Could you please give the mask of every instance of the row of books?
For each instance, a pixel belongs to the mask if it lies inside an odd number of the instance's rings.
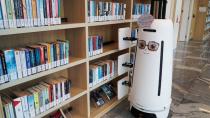
[[[106,100],[110,101],[111,100],[116,96],[116,92],[114,90],[113,86],[110,84],[106,84],[102,86],[98,89],[100,90],[95,90],[92,92],[91,93],[91,100],[95,106],[95,107],[99,107],[103,105],[104,105]]]
[[[167,0],[152,0],[151,3],[151,13],[153,16],[154,17],[157,19],[165,19],[166,11]]]
[[[0,0],[0,29],[17,28],[24,27],[43,26],[50,25],[61,24],[61,0]]]
[[[106,60],[104,61],[100,61],[90,65],[89,76],[90,76],[89,79],[89,87],[92,87],[101,82],[105,80],[110,79],[114,76],[117,68],[117,61],[111,60]]]
[[[47,43],[40,43],[36,45],[30,45],[24,48],[11,49],[1,50],[0,53],[0,84],[26,77],[39,72],[64,65],[69,63],[69,41],[65,41],[57,40],[58,41]]]
[[[88,10],[89,22],[103,21],[114,20],[120,20],[125,19],[125,14],[126,4],[122,3],[114,2],[105,2],[101,1],[97,2],[96,0],[89,0],[88,3]]]
[[[146,14],[150,14],[151,6],[151,4],[146,4],[140,3],[138,4],[137,2],[135,5],[134,3],[133,10],[133,17],[132,15],[133,19],[139,18],[138,17],[141,15]]]
[[[39,82],[39,83],[29,88],[23,90],[19,89],[7,91],[7,93],[1,95],[1,99],[3,103],[3,109],[5,118],[31,118],[36,116],[44,112],[66,100],[71,96],[70,94],[71,82],[70,80],[64,77],[60,77],[58,78],[52,78],[54,79],[48,78],[43,81],[44,82]]]
[[[89,54],[89,57],[97,55],[103,53],[103,36],[89,36],[88,39],[88,44],[89,52],[88,50]]]

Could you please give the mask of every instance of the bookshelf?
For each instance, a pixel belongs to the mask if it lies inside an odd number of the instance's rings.
[[[125,97],[119,101],[116,97],[110,101],[106,101],[106,104],[98,109],[92,106],[90,98],[90,93],[94,90],[107,83],[111,83],[116,84],[116,81],[128,75],[128,71],[121,75],[116,74],[110,79],[102,82],[91,88],[89,88],[89,68],[90,64],[96,61],[107,59],[117,59],[118,56],[122,54],[129,53],[134,50],[134,44],[126,49],[122,50],[118,50],[118,28],[130,27],[132,29],[137,28],[138,26],[135,19],[132,19],[133,4],[137,2],[140,3],[145,3],[146,0],[119,0],[119,2],[126,4],[126,14],[124,20],[118,20],[98,22],[88,22],[88,0],[61,0],[61,18],[66,18],[67,20],[58,25],[46,26],[34,27],[22,28],[0,29],[0,49],[15,48],[21,47],[42,42],[49,42],[54,41],[57,39],[64,40],[68,40],[70,44],[70,63],[65,65],[54,68],[34,74],[29,76],[5,83],[0,85],[0,93],[8,92],[6,90],[13,90],[17,88],[23,89],[31,86],[38,82],[45,80],[47,78],[55,78],[60,76],[64,76],[72,81],[72,84],[70,89],[71,97],[63,102],[36,116],[36,118],[47,117],[58,110],[64,110],[70,106],[74,109],[71,112],[71,116],[77,118],[87,118],[100,117],[120,103],[122,101],[128,97]],[[108,43],[103,45],[104,49],[103,53],[95,56],[89,57],[88,54],[88,36],[93,35],[98,35],[98,34],[102,35]],[[2,102],[0,98],[0,117],[3,117],[3,113]],[[68,113],[65,117],[71,117]],[[104,0],[110,2],[113,0]]]

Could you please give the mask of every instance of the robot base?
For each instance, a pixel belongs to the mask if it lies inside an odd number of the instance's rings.
[[[132,106],[130,111],[135,118],[167,118],[169,113],[169,108],[164,110],[165,111],[157,112],[148,112],[150,111],[146,112],[142,110],[142,111],[137,109],[133,107]]]

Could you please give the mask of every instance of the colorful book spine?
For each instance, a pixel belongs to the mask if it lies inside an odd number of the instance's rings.
[[[35,112],[35,107],[34,103],[35,103],[33,94],[29,95],[28,94],[27,98],[29,110],[29,113],[31,118],[34,117],[35,117],[36,113]]]
[[[15,58],[14,50],[12,49],[8,50],[5,50],[4,52],[6,65],[9,78],[9,80],[12,80],[10,81],[15,80],[17,79],[17,70]]]
[[[44,26],[45,24],[44,11],[44,0],[39,0],[40,6],[39,4],[40,17],[41,26]]]
[[[9,23],[7,13],[6,5],[6,1],[5,0],[1,0],[2,16],[3,14],[4,23],[4,27],[5,29],[9,28]]]
[[[2,63],[2,59],[0,57],[0,84],[3,84],[5,82],[4,79],[3,67]]]
[[[1,0],[0,1],[0,29],[4,29],[4,22],[2,9]]]
[[[26,61],[27,73],[29,75],[33,74],[32,73],[32,69],[30,56],[30,52],[27,48],[23,49],[25,50]]]
[[[3,74],[4,80],[4,82],[9,82],[9,79],[6,65],[5,56],[3,51],[0,52],[0,56],[2,63],[3,72],[4,76]]]
[[[34,26],[38,26],[38,21],[37,8],[37,0],[31,0],[32,2],[32,10],[33,20],[33,24]]]
[[[103,53],[103,36],[89,36],[88,39],[89,55],[90,57],[93,56]]]
[[[21,60],[21,55],[19,50],[15,50],[15,59],[17,68],[17,72],[18,76],[19,79],[23,77],[22,71]]]
[[[15,110],[16,116],[18,118],[24,118],[22,105],[21,98],[17,98],[13,100],[13,105]]]
[[[27,10],[26,1],[28,0],[22,0],[22,9],[23,13],[22,11],[23,15],[23,19],[24,25],[25,27],[29,27],[28,20]]]
[[[21,65],[23,77],[24,77],[28,76],[27,65],[26,61],[26,57],[25,50],[23,49],[21,49],[20,53]]]

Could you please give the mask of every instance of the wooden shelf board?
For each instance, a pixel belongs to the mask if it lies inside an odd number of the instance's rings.
[[[90,61],[93,60],[106,56],[117,52],[119,51],[118,48],[117,44],[115,43],[107,45],[106,44],[103,48],[103,53],[101,54],[90,57],[89,58]]]
[[[71,98],[70,98],[67,100],[62,102],[58,105],[57,105],[54,107],[36,116],[35,118],[41,118],[57,110],[73,101],[86,94],[87,94],[87,91],[84,90],[79,88],[71,88]]]
[[[104,81],[99,83],[92,87],[91,86],[89,90],[90,92],[105,84],[108,83],[113,80],[120,76],[122,76],[117,74],[115,75],[109,79],[105,80]],[[124,74],[127,73],[126,71]],[[123,74],[122,73],[122,75],[123,75]]]
[[[101,22],[97,22],[87,23],[88,26],[96,26],[105,25],[118,24],[125,23],[129,23],[132,21],[129,19],[125,19],[127,20],[121,20],[109,21]]]
[[[33,75],[28,76],[24,78],[18,79],[13,81],[7,82],[9,83],[5,83],[1,85],[0,86],[0,91],[11,87],[25,83],[39,78],[53,73],[64,70],[65,69],[78,65],[83,63],[86,62],[86,59],[78,58],[74,57],[70,57],[70,62],[69,64],[58,67],[51,69],[50,69],[46,71],[41,72]]]
[[[65,24],[56,25],[48,26],[35,27],[23,28],[18,28],[6,29],[0,30],[0,36],[6,35],[19,34],[25,33],[40,32],[45,31],[60,30],[73,28],[77,28],[84,27],[87,25],[84,23],[73,23],[69,24],[65,23]]]
[[[87,118],[83,116],[76,112],[72,112],[71,115],[66,115],[66,118]]]
[[[107,103],[106,103],[102,106],[98,108],[97,108],[92,105],[90,109],[91,109],[90,114],[91,112],[90,117],[91,118],[100,118],[101,117],[116,106],[120,103],[125,99],[127,98],[127,96],[119,100],[117,100],[117,97],[113,98],[112,100]]]

